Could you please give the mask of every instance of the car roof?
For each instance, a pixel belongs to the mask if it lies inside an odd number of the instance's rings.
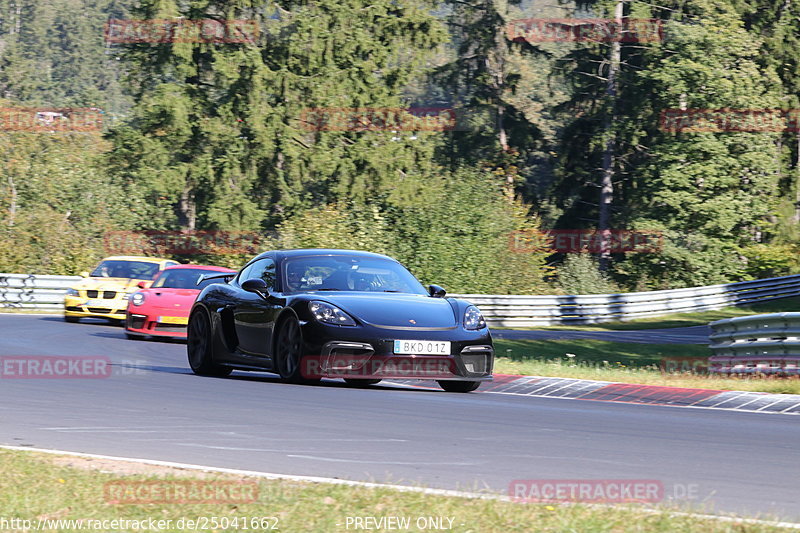
[[[177,269],[209,270],[223,272],[227,272],[234,273],[237,271],[226,267],[222,267],[210,265],[201,265],[181,264],[179,265],[173,265],[168,267],[163,270],[167,271]]]
[[[171,259],[161,258],[157,258],[141,256],[111,256],[105,258],[101,261],[116,260],[136,261],[154,263],[159,263],[167,261],[175,261]]]
[[[262,253],[258,257],[274,254],[279,259],[302,257],[306,256],[335,255],[345,255],[369,258],[374,258],[387,259],[393,261],[397,260],[385,255],[369,252],[356,250],[340,249],[313,248],[307,249],[298,249],[278,250]]]

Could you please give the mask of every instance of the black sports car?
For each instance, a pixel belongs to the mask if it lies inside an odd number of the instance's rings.
[[[209,285],[199,294],[189,316],[187,349],[190,366],[197,375],[226,376],[233,370],[271,371],[292,382],[312,382],[324,377],[339,378],[356,385],[370,385],[384,379],[435,379],[445,391],[468,392],[477,389],[481,381],[491,380],[494,353],[490,333],[479,309],[465,301],[446,297],[444,289],[433,284],[426,290],[415,277],[397,261],[384,255],[357,251],[326,249],[301,249],[264,252],[253,259],[236,274],[219,274],[201,279],[220,278],[226,281]]]

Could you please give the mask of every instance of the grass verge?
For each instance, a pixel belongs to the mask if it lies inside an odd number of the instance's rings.
[[[101,461],[92,466],[93,460],[16,451],[0,450],[0,499],[1,519],[31,520],[35,529],[39,520],[172,520],[172,525],[158,531],[195,531],[201,528],[178,528],[178,519],[216,518],[218,522],[255,517],[276,517],[278,530],[285,532],[347,531],[347,517],[410,517],[412,526],[407,531],[419,531],[415,523],[418,517],[439,517],[452,520],[449,531],[464,532],[551,532],[574,531],[610,532],[675,532],[732,533],[785,531],[775,526],[766,524],[734,523],[692,516],[675,516],[663,510],[651,514],[632,507],[601,507],[582,505],[525,504],[397,491],[388,489],[235,477],[155,467],[148,473],[126,474],[125,463]],[[114,504],[107,501],[106,483],[123,482],[130,486],[139,481],[157,481],[160,487],[172,481],[185,482],[188,476],[198,483],[210,486],[221,481],[241,480],[259,483],[252,503],[199,504],[177,503],[139,504]],[[243,528],[239,527],[208,527],[207,531],[267,531],[266,528]],[[39,529],[43,531],[77,531],[77,526],[68,527]],[[106,527],[102,531],[130,531],[134,529]]]
[[[587,339],[565,340],[518,340],[494,339],[496,358],[494,371],[498,373],[586,379],[640,384],[711,389],[753,391],[786,394],[800,394],[800,377],[730,377],[707,375],[690,371],[698,360],[706,360],[711,354],[710,348],[702,345],[622,343]]]

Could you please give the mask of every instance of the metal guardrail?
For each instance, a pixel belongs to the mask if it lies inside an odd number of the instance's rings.
[[[643,292],[595,295],[492,295],[470,294],[455,295],[469,300],[480,308],[491,327],[531,327],[551,325],[587,324],[630,320],[650,316],[718,309],[723,307],[749,304],[800,295],[800,275],[693,288]],[[63,310],[63,296],[66,289],[82,278],[75,276],[11,274],[0,274],[0,308]]]
[[[15,274],[0,273],[0,310],[5,309],[62,310],[64,305],[64,295],[67,289],[83,278],[79,276],[66,276]]]
[[[800,374],[800,312],[786,312],[738,317],[711,322],[710,347],[714,354],[709,359],[709,368],[711,372],[727,374]]]
[[[800,275],[790,276],[693,288],[614,294],[590,295],[514,296],[467,294],[459,296],[469,300],[480,308],[491,327],[531,327],[551,325],[590,324],[614,321],[625,321],[651,316],[719,309],[724,307],[750,304],[800,295]]]

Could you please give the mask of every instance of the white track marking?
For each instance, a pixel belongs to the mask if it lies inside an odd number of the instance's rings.
[[[290,454],[286,457],[315,460],[326,462],[346,463],[365,464],[388,465],[421,466],[478,466],[480,463],[454,462],[443,462],[391,461],[378,461],[343,459],[309,455]]]
[[[135,430],[182,429],[190,429],[207,430],[207,426],[196,425],[184,426],[174,425],[176,426],[136,426],[130,427],[108,426],[78,426],[74,427],[70,426],[48,427],[38,428],[41,430],[68,431],[96,431]],[[244,424],[239,424],[237,425],[230,425],[218,426],[221,427],[252,427]]]
[[[209,445],[194,443],[176,443],[175,446],[194,447],[209,449],[232,451],[272,452],[283,453],[294,450],[238,447],[227,446]],[[367,439],[363,440],[349,439],[326,439],[322,443],[318,438],[317,443],[324,444],[331,441],[358,442],[407,442],[402,440],[384,439]],[[350,450],[338,452],[336,453],[354,453]],[[308,450],[312,452],[317,450]]]

